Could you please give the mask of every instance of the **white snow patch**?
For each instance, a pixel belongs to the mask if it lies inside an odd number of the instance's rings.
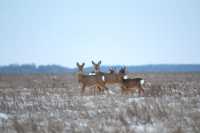
[[[113,94],[115,94],[112,90],[108,90],[109,94],[115,95]]]
[[[131,127],[129,128],[134,129],[135,132],[140,133],[147,131],[148,131],[148,133],[152,132],[153,131],[153,127],[145,125],[139,124],[141,125],[131,125]]]
[[[144,97],[139,97],[141,98],[128,98],[127,101],[128,102],[130,103],[134,101],[135,102],[139,102],[144,101]]]
[[[8,120],[6,119],[8,119],[8,115],[4,113],[0,113],[0,119]]]
[[[134,129],[132,130],[135,131],[137,133],[148,133],[146,132],[150,133],[161,132],[162,130],[163,133],[167,133],[166,132],[162,125],[154,123],[155,124],[149,124],[141,125],[143,124],[135,125],[136,124],[130,125],[130,129]]]
[[[90,101],[84,104],[86,107],[94,108],[95,106],[93,102]]]
[[[81,85],[79,85],[78,87],[80,90],[81,86]]]
[[[87,123],[83,122],[81,122],[79,123],[80,127],[87,127]]]
[[[95,97],[93,96],[82,96],[83,100],[85,100],[89,101]],[[79,97],[76,98],[79,99]]]
[[[94,111],[89,110],[88,113],[89,117],[93,118],[98,114]]]

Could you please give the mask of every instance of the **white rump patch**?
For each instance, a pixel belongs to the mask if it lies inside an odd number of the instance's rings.
[[[96,73],[89,73],[89,75],[96,75]]]
[[[128,79],[128,75],[125,75],[124,74],[123,79]]]
[[[142,80],[144,79],[140,80],[140,84],[143,85],[144,84],[144,80]]]
[[[102,76],[102,81],[105,81],[105,76]]]

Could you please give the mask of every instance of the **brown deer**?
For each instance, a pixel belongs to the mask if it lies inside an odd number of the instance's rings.
[[[95,70],[95,74],[96,73],[103,75],[104,79],[102,80],[105,81],[105,84],[110,84],[119,83],[121,84],[121,88],[122,94],[124,93],[128,94],[126,93],[132,92],[132,93],[136,90],[138,89],[140,94],[143,94],[144,93],[144,89],[142,87],[143,83],[144,85],[144,80],[141,78],[136,78],[132,79],[128,78],[128,76],[126,74],[126,67],[121,68],[119,71],[119,73],[114,73],[113,70],[110,70],[110,73],[104,73],[100,71],[100,67],[101,61],[100,61],[97,63],[96,64],[93,60],[92,62],[93,66]]]
[[[122,78],[125,78],[127,76],[126,73],[126,67],[124,67],[120,69],[118,74],[114,69],[109,69],[110,73],[107,73],[103,76],[105,76],[105,80],[106,84],[111,84],[120,83]]]
[[[114,69],[111,68],[109,69],[110,73],[105,73],[100,71],[100,67],[101,61],[100,61],[97,63],[96,64],[93,60],[92,62],[94,69],[95,73],[101,75],[102,75],[102,79],[105,83],[106,84],[111,84],[120,83],[123,76],[124,77],[126,74],[126,67],[122,68],[121,69],[119,73],[116,73]]]
[[[101,91],[103,87],[104,89],[108,90],[109,89],[105,86],[105,82],[102,79],[102,75],[97,74],[95,75],[87,75],[83,73],[83,70],[85,63],[83,63],[80,65],[77,61],[77,64],[76,64],[79,70],[78,75],[77,73],[78,81],[78,82],[82,84],[81,90],[81,94],[83,94],[85,92],[85,88],[87,87],[91,87],[90,88],[94,86],[96,86],[96,90],[97,88],[100,92]]]
[[[94,72],[97,73],[103,73],[101,72],[100,72],[100,68],[101,60],[97,63],[96,64],[93,60],[92,63],[94,68]]]
[[[142,93],[142,95],[144,94],[144,90],[142,86],[144,83],[144,79],[140,78],[132,78],[134,79],[129,78],[125,78],[123,77],[125,76],[121,77],[121,83],[120,81],[121,85],[121,90],[122,94],[126,93],[127,95],[130,91],[132,93],[136,90],[138,89],[139,91],[140,96]],[[122,70],[118,73],[124,73],[126,72]]]
[[[109,68],[109,73],[112,74],[116,73],[116,69],[112,67]]]
[[[144,79],[140,78],[132,78],[134,79],[128,78],[128,76],[126,71],[126,67],[122,67],[119,71],[118,73],[118,77],[120,77],[120,80],[119,81],[121,86],[120,86],[122,94],[126,93],[127,95],[130,91],[132,93],[136,90],[138,89],[140,94],[143,94],[144,92],[144,88],[143,90],[142,86],[144,83]]]

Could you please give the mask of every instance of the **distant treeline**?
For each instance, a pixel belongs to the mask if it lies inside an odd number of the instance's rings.
[[[70,68],[57,65],[43,65],[37,66],[34,64],[28,64],[20,65],[16,64],[13,64],[5,66],[0,66],[0,74],[60,74],[73,73],[77,71],[77,68]],[[132,66],[127,66],[128,72],[200,72],[200,64],[194,65],[195,64],[181,65],[175,65],[171,64],[173,65],[150,65]],[[91,67],[87,67],[83,70],[87,73],[93,71],[93,68]],[[109,66],[102,66],[101,69],[101,71],[107,72],[109,68]],[[115,65],[117,66],[111,66],[114,67],[118,70],[121,66],[119,65]]]
[[[43,65],[37,66],[34,64],[26,64],[20,65],[16,64],[12,64],[10,65],[4,66],[0,66],[0,73],[3,74],[44,74],[42,73],[47,74],[60,74],[65,73],[72,72],[72,69],[68,69],[68,68],[57,65]]]

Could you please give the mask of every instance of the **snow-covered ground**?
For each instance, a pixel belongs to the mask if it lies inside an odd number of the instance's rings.
[[[149,80],[148,85],[144,85],[145,93],[142,97],[136,93],[132,95],[121,95],[118,85],[110,86],[110,93],[98,94],[93,95],[92,91],[86,89],[86,93],[82,96],[80,96],[80,91],[76,82],[72,75],[68,78],[66,87],[62,87],[58,86],[53,88],[49,87],[44,87],[49,85],[43,85],[43,87],[34,87],[30,88],[29,87],[3,88],[0,89],[0,133],[45,133],[86,132],[84,133],[93,132],[97,133],[106,132],[112,133],[116,132],[145,133],[175,133],[192,132],[196,133],[200,131],[200,73],[199,76],[194,75],[194,79],[190,74],[181,75],[176,79],[177,74],[168,75],[166,79],[164,74],[160,75],[144,74],[140,76],[146,77],[147,81]],[[157,77],[159,77],[159,81],[158,81]]]

